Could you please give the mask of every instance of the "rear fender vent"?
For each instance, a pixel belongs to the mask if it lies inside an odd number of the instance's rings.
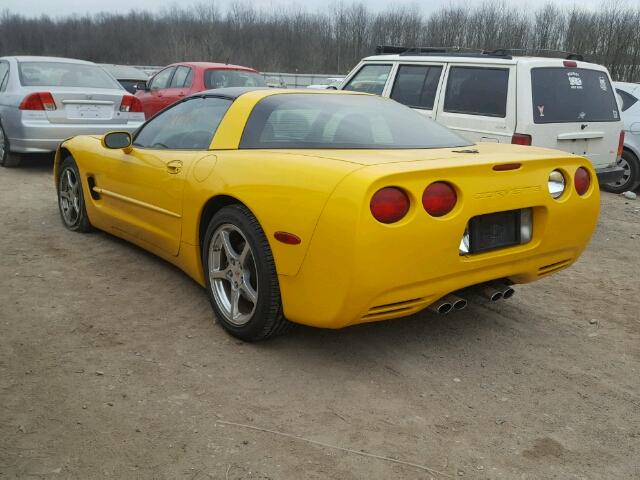
[[[380,305],[370,308],[366,314],[361,318],[368,320],[373,319],[391,314],[396,315],[406,313],[407,315],[424,307],[429,303],[430,298],[417,298],[404,301]]]
[[[571,259],[568,259],[560,261],[538,268],[538,275],[546,275],[557,271],[567,267],[571,264]]]

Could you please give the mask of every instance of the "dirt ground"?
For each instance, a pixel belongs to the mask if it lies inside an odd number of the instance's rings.
[[[588,250],[574,267],[536,283],[520,287],[512,300],[473,306],[445,317],[426,312],[404,319],[334,331],[299,327],[285,337],[259,344],[244,344],[229,337],[214,321],[205,292],[179,270],[133,246],[103,233],[75,234],[63,229],[57,210],[49,160],[35,159],[20,169],[0,170],[0,478],[123,479],[433,479],[450,478],[493,479],[640,479],[640,201],[603,193],[601,222]]]

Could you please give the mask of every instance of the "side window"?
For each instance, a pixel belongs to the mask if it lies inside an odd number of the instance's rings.
[[[185,88],[189,88],[192,86],[193,76],[193,71],[190,67],[189,70],[184,82],[184,86]]]
[[[637,102],[638,100],[636,97],[620,89],[616,89],[616,93],[622,98],[623,105],[622,103],[622,110],[623,112],[627,110]],[[0,77],[1,75],[1,66],[0,68]]]
[[[172,78],[170,83],[169,88],[181,88],[186,86],[185,84],[190,74],[191,68],[183,66],[178,66]]]
[[[157,149],[196,150],[207,150],[224,115],[231,104],[233,100],[211,97],[197,97],[179,103],[155,117],[144,125],[139,131],[134,140],[133,145],[137,147]]]
[[[8,62],[0,61],[0,92],[5,91],[6,88],[8,83],[9,73],[9,66]]]
[[[377,64],[370,64],[362,67],[343,89],[346,90],[362,92],[381,95],[388,78],[391,68],[390,64],[381,65]]]
[[[460,67],[451,67],[449,74],[444,103],[444,112],[459,113],[504,118],[506,114],[507,93],[508,87],[509,70],[500,68]]]
[[[169,84],[174,71],[176,67],[170,67],[161,71],[153,77],[149,85],[150,89],[154,90],[157,89],[162,89],[167,88]]]
[[[442,70],[442,66],[401,65],[398,70],[392,92],[391,93],[391,98],[401,103],[411,107],[429,109],[433,109],[434,100]]]

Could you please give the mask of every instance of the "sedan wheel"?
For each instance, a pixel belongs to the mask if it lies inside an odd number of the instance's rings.
[[[19,165],[21,160],[21,156],[19,154],[11,152],[8,138],[1,124],[0,125],[0,166],[7,167],[15,167]]]
[[[238,228],[231,224],[222,224],[215,232],[209,248],[209,264],[213,293],[217,305],[229,322],[237,326],[245,325],[251,318],[255,311],[258,299],[258,282],[256,265],[252,250],[246,238]]]

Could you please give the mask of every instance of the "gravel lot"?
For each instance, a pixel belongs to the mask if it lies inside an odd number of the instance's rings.
[[[283,479],[427,479],[431,478],[514,479],[640,479],[640,202],[603,193],[603,212],[598,229],[587,252],[573,268],[531,285],[518,287],[514,299],[490,305],[476,305],[442,318],[427,312],[409,318],[332,332],[299,327],[287,336],[257,345],[237,342],[215,325],[205,292],[179,270],[133,246],[100,232],[84,235],[67,232],[59,220],[49,160],[31,159],[23,168],[0,171],[0,478]],[[387,458],[366,457],[363,452]]]

